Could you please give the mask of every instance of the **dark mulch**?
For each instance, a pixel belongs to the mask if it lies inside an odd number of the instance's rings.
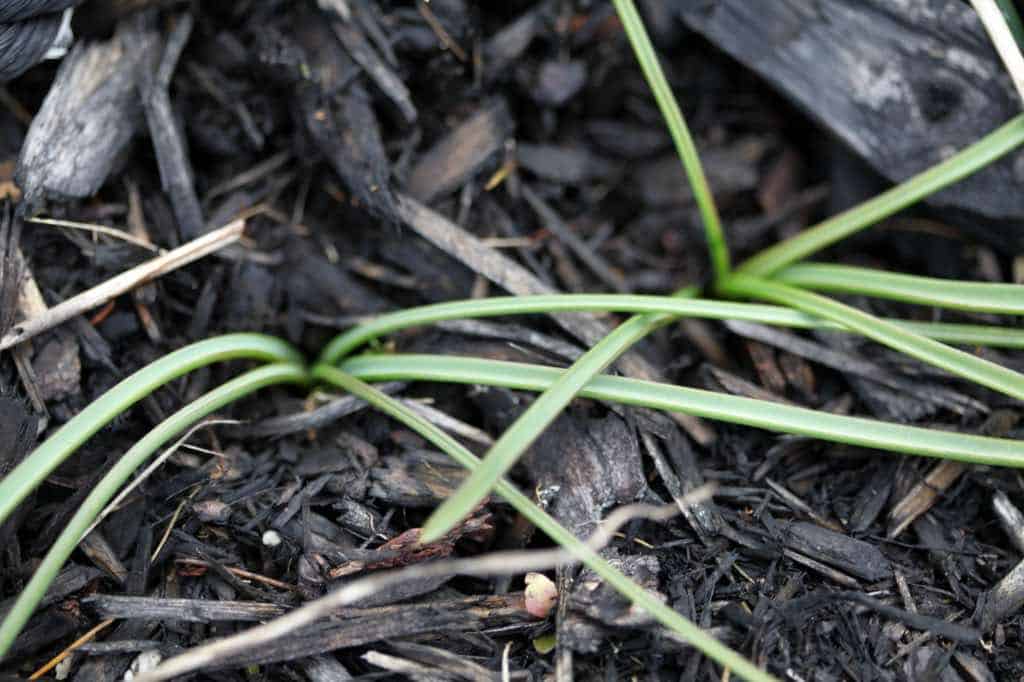
[[[20,152],[27,149],[16,178],[32,207],[54,217],[126,227],[163,248],[175,247],[242,214],[248,217],[245,242],[168,275],[6,353],[0,361],[0,472],[31,448],[37,428],[50,432],[135,368],[189,342],[235,330],[283,335],[310,355],[361,316],[435,301],[540,290],[665,292],[706,278],[707,263],[697,212],[659,115],[608,2],[379,2],[252,0],[226,3],[100,0],[78,10],[80,46],[63,64],[36,68],[7,87],[0,113],[0,189],[10,193]],[[793,679],[1020,679],[1024,543],[1015,511],[1024,494],[1017,472],[945,464],[579,401],[535,445],[513,478],[581,536],[614,506],[637,501],[665,503],[708,480],[719,484],[715,499],[668,523],[633,522],[606,552],[610,559],[686,615],[781,676]],[[116,621],[71,660],[71,680],[116,680],[142,651],[172,654],[266,620],[358,576],[431,558],[546,545],[510,508],[493,500],[444,546],[421,552],[406,540],[465,473],[403,427],[344,398],[274,388],[222,412],[246,424],[203,429],[82,544],[3,665],[9,673],[28,674],[104,618]],[[513,679],[721,679],[721,671],[634,612],[592,574],[559,570],[564,608],[544,621],[522,608],[523,577],[413,581],[195,679],[337,680],[392,675],[426,679],[498,679],[506,649]],[[725,39],[701,3],[642,3],[700,148],[738,259],[882,187],[873,170],[899,177],[883,157],[865,165],[840,144],[847,122],[811,121],[803,91]],[[689,321],[660,331],[618,366],[624,373],[900,422],[1020,438],[1020,405],[847,336]],[[203,369],[162,389],[98,434],[40,488],[0,532],[0,591],[15,596],[78,503],[119,456],[165,415],[239,371],[239,363]],[[957,212],[918,207],[832,251],[837,260],[938,276],[1004,280],[1020,275],[1019,228],[985,221],[973,196],[949,199]],[[616,321],[612,317],[496,320],[409,331],[394,341],[401,349],[565,364]],[[14,220],[0,232],[0,249],[12,255],[19,241],[44,301],[51,306],[144,260],[149,253],[123,241]],[[463,441],[478,453],[520,414],[531,397],[510,391],[415,384],[388,388],[464,423]],[[879,302],[852,301],[879,313],[930,319],[937,313]],[[4,330],[16,319],[12,267],[0,287]],[[985,122],[964,139],[913,138],[936,151],[985,133]],[[534,641],[558,631],[557,652],[544,654]],[[983,352],[1011,366],[1024,367],[1019,353]],[[483,242],[450,242],[458,225]],[[998,201],[1014,217],[1016,184]],[[90,90],[73,67],[100,73]],[[29,119],[49,116],[25,143]]]

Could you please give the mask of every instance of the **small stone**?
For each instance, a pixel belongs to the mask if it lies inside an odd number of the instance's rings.
[[[270,549],[278,546],[282,543],[282,539],[280,535],[277,531],[271,529],[266,531],[262,535],[262,544]]]
[[[201,521],[205,523],[226,524],[231,515],[232,511],[231,506],[220,500],[205,500],[192,505],[193,510]]]
[[[162,654],[157,650],[153,649],[142,652],[132,662],[128,670],[125,671],[123,678],[125,682],[131,682],[137,676],[155,670],[163,660]]]
[[[546,576],[540,573],[526,573],[525,580],[526,585],[525,594],[525,606],[528,613],[537,618],[546,619],[557,603],[558,599],[558,590],[554,583]]]

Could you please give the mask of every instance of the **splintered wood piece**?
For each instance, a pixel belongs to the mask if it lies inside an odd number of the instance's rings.
[[[948,460],[944,460],[933,467],[924,480],[916,484],[893,508],[890,513],[890,522],[887,536],[891,539],[896,537],[914,521],[929,510],[956,481],[967,468],[965,464]],[[990,415],[979,429],[981,435],[993,437],[1003,437],[1015,427],[1020,418],[1013,410],[997,410]]]
[[[155,53],[160,40],[155,32],[125,25],[109,41],[77,45],[63,61],[52,86],[39,111],[33,119],[19,157],[16,178],[29,205],[47,198],[81,198],[93,196],[105,182],[117,159],[139,127],[141,109],[137,91],[139,75]]]
[[[23,342],[76,316],[101,305],[131,290],[135,287],[155,279],[217,251],[227,245],[236,242],[243,234],[245,223],[239,220],[151,260],[141,264],[94,287],[54,306],[43,313],[18,324],[0,340],[0,350],[4,350]]]
[[[915,520],[930,509],[942,495],[960,476],[968,468],[962,463],[948,460],[944,460],[935,465],[924,480],[914,486],[891,510],[889,527],[886,534],[889,539],[896,538]]]
[[[193,599],[182,599],[105,595],[99,594],[85,597],[81,601],[82,605],[93,610],[102,618],[157,620],[163,622],[184,622],[207,623],[222,621],[259,622],[284,614],[288,608],[278,604],[248,601],[228,601]]]
[[[1024,561],[1021,561],[992,588],[981,602],[983,606],[979,621],[981,629],[986,632],[990,631],[995,625],[1018,612],[1024,605]]]
[[[387,607],[360,609],[341,608],[334,614],[338,620],[322,622],[292,632],[278,640],[207,662],[205,669],[237,668],[303,658],[341,649],[363,646],[378,641],[405,638],[419,634],[478,632],[483,629],[520,625],[535,626],[536,620],[525,611],[522,592],[503,595],[465,598]]]
[[[993,507],[996,512],[1004,531],[1017,550],[1024,553],[1024,515],[1003,491],[996,491],[993,497]]]
[[[10,272],[20,277],[16,312],[26,318],[30,319],[47,314],[49,309],[20,249],[16,249],[11,260],[15,265]],[[31,361],[30,348],[26,347],[15,348],[12,354],[20,378],[33,407],[43,417],[41,429],[45,428],[49,415],[41,389]],[[12,330],[6,324],[2,331],[5,335]],[[14,322],[15,316],[11,315],[10,321]]]
[[[167,193],[181,232],[186,238],[193,238],[203,233],[205,222],[195,188],[194,177],[182,132],[179,128],[171,103],[169,91],[170,81],[181,53],[190,36],[194,21],[190,13],[184,13],[168,39],[161,61],[155,73],[148,69],[144,69],[141,85],[143,107],[158,165],[162,186]]]

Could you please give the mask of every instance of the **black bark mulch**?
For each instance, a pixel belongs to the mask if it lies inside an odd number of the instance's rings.
[[[0,192],[22,202],[0,231],[0,332],[39,308],[17,299],[19,282],[30,277],[51,306],[152,256],[148,251],[109,236],[21,221],[22,212],[119,227],[168,250],[244,215],[246,239],[21,344],[0,359],[0,472],[6,472],[40,440],[127,374],[171,350],[221,332],[258,331],[284,336],[312,357],[333,335],[369,314],[450,299],[544,290],[666,292],[708,276],[700,219],[664,126],[609,2],[552,0],[479,3],[457,0],[358,2],[97,0],[76,12],[77,47],[62,62],[32,69],[0,93]],[[536,442],[512,478],[581,537],[614,507],[634,502],[665,504],[708,481],[717,483],[715,498],[666,523],[635,521],[605,551],[607,558],[685,615],[781,677],[797,680],[1010,680],[1024,676],[1022,481],[1017,472],[916,459],[580,400]],[[277,388],[221,411],[244,424],[201,429],[83,542],[2,665],[4,672],[27,676],[98,622],[113,622],[58,670],[72,680],[119,680],[144,651],[166,657],[273,617],[354,578],[434,559],[548,544],[505,504],[493,499],[441,544],[419,548],[413,531],[466,474],[418,436],[343,396]],[[505,654],[513,679],[721,679],[721,670],[635,611],[589,571],[558,570],[562,606],[547,620],[525,612],[522,578],[413,580],[194,678],[222,680],[499,679]],[[702,2],[640,3],[700,148],[737,260],[869,195],[905,170],[861,147],[834,99],[815,114],[800,83],[721,35],[743,8],[715,16]],[[1021,405],[848,336],[689,320],[658,332],[617,366],[622,373],[892,421],[1019,439]],[[166,415],[239,371],[237,363],[199,370],[155,393],[91,439],[0,527],[0,597],[12,600],[79,503],[120,455]],[[946,197],[956,211],[919,206],[829,252],[834,260],[937,276],[1009,281],[1022,275],[1019,233],[977,213],[978,187]],[[396,348],[566,365],[619,317],[537,317],[451,323],[398,334]],[[390,383],[385,390],[414,401],[479,454],[524,410],[532,396],[496,389]],[[880,314],[933,320],[934,310],[856,299],[850,301]],[[872,2],[861,5],[890,31],[913,29]],[[988,132],[983,124],[964,139],[912,137],[940,151]],[[984,350],[986,357],[1022,369],[1020,354]],[[1003,217],[1015,217],[1017,194],[999,197]],[[995,60],[983,45],[964,37],[974,58]],[[990,316],[943,315],[943,319],[993,322]]]

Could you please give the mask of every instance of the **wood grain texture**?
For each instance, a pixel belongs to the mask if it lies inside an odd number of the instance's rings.
[[[1020,111],[1020,103],[976,14],[967,4],[954,0],[779,0],[752,3],[747,0],[675,0],[682,21],[754,71],[798,105],[889,180],[901,181],[940,161],[988,133]],[[1024,176],[1024,157],[1018,152],[929,199],[931,204],[965,209],[992,218],[1018,218],[1024,215],[1024,193],[1017,191]]]

